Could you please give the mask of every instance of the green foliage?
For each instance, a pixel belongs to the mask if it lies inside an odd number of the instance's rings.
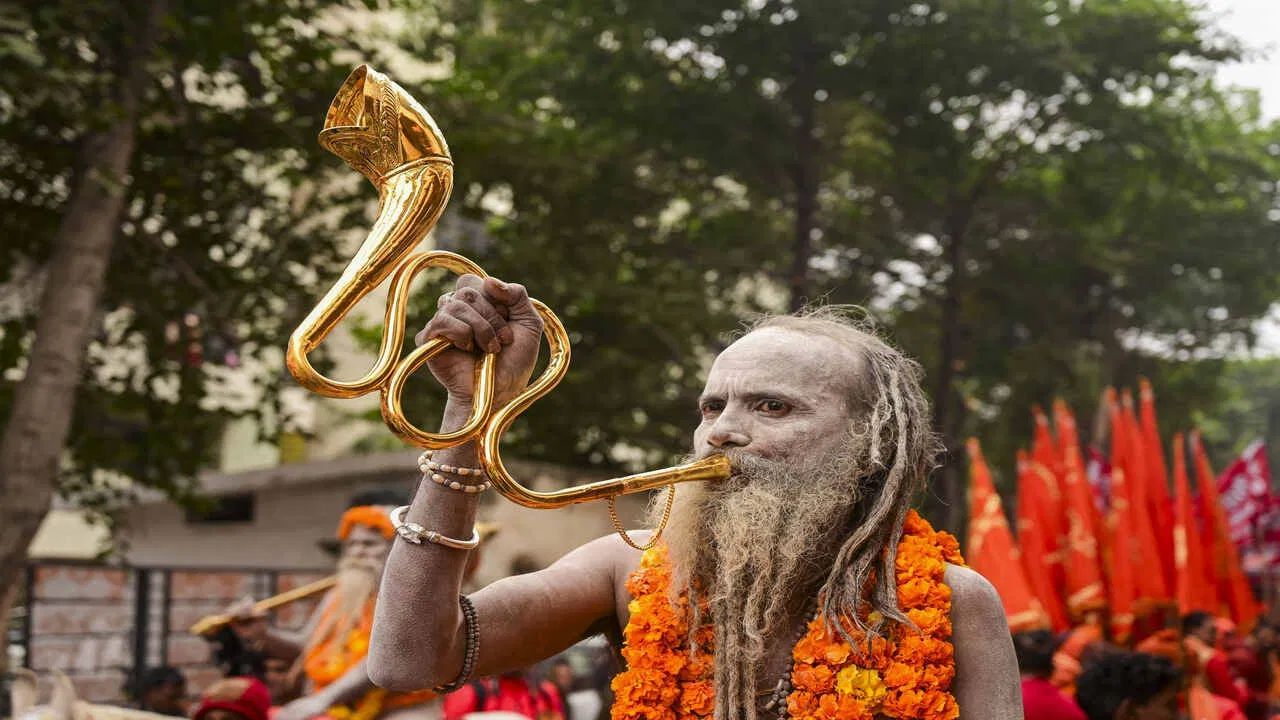
[[[1255,440],[1263,440],[1266,445],[1273,474],[1280,471],[1280,359],[1268,358],[1235,361],[1227,364],[1220,376],[1223,399],[1218,403],[1192,408],[1192,416],[1202,431],[1207,448],[1213,455],[1219,469],[1242,452],[1247,445]]]
[[[291,325],[317,291],[311,273],[333,268],[337,235],[363,205],[351,205],[345,192],[316,182],[329,163],[313,140],[325,108],[349,67],[334,56],[352,43],[316,21],[341,3],[306,0],[254,2],[187,2],[168,6],[160,51],[152,59],[127,193],[126,217],[121,222],[101,305],[102,329],[93,342],[79,395],[61,491],[97,508],[109,507],[127,486],[107,479],[120,474],[183,497],[195,472],[213,457],[225,419],[246,413],[277,417],[280,349]],[[30,339],[44,262],[75,174],[84,166],[82,138],[113,115],[108,97],[132,14],[146,5],[111,2],[34,2],[6,8],[0,20],[0,73],[11,80],[0,97],[0,224],[10,231],[0,251],[0,279],[16,302],[6,309],[0,343],[0,407],[7,406]],[[222,389],[228,367],[260,367],[259,388]],[[317,223],[318,207],[331,215]]]
[[[1162,426],[1170,432],[1237,406],[1224,345],[1250,341],[1250,328],[1280,291],[1276,184],[1280,129],[1261,122],[1256,101],[1214,84],[1213,69],[1238,51],[1180,0],[1061,2],[759,0],[751,3],[399,1],[376,6],[387,27],[341,20],[373,17],[335,2],[265,2],[184,4],[172,14],[150,87],[130,196],[104,303],[103,347],[137,356],[116,379],[97,350],[79,402],[69,487],[83,487],[94,468],[112,469],[174,491],[207,459],[227,416],[255,412],[278,428],[279,352],[288,331],[337,270],[336,238],[367,223],[368,189],[316,147],[314,134],[326,104],[356,55],[390,72],[429,108],[447,135],[458,168],[450,218],[437,237],[503,278],[524,283],[561,315],[572,334],[575,361],[563,385],[532,408],[511,437],[509,454],[561,462],[650,467],[686,446],[703,369],[744,315],[812,298],[866,304],[898,345],[923,362],[950,441],[977,433],[999,469],[1029,437],[1028,407],[1064,394],[1087,427],[1101,387],[1149,375],[1160,393]],[[23,231],[0,246],[0,280],[12,282],[39,266],[77,163],[77,138],[112,112],[103,102],[122,19],[114,3],[41,3],[0,11],[0,71],[13,80],[0,99],[0,222]],[[263,369],[261,398],[219,405],[206,368],[228,362],[229,352]],[[30,314],[4,315],[0,368],[18,367],[30,329]],[[422,426],[438,415],[439,395],[419,388],[409,407]],[[419,323],[435,308],[426,292],[412,308]],[[198,319],[199,339],[181,329],[188,314]],[[395,46],[375,40],[385,30],[398,30]],[[357,337],[375,343],[377,328],[360,328]]]
[[[896,341],[924,363],[933,393],[953,393],[957,400],[943,426],[952,443],[967,433],[983,436],[996,463],[1012,465],[1013,448],[1029,438],[1029,406],[1064,394],[1079,410],[1086,429],[1099,392],[1108,383],[1132,384],[1144,372],[1156,383],[1166,427],[1187,426],[1193,409],[1218,402],[1220,362],[1183,362],[1231,342],[1247,342],[1252,324],[1277,294],[1276,129],[1264,126],[1250,97],[1215,86],[1211,70],[1237,54],[1234,42],[1202,24],[1189,4],[1178,0],[1077,3],[949,1],[854,4],[813,0],[725,5],[694,3],[452,3],[413,32],[407,48],[453,68],[450,77],[414,87],[447,131],[458,163],[458,208],[487,226],[494,243],[481,257],[497,274],[523,282],[565,316],[579,357],[564,389],[535,405],[516,451],[557,460],[601,462],[618,442],[661,453],[684,444],[702,350],[752,308],[776,307],[796,252],[809,253],[806,297],[870,304]],[[808,248],[794,236],[793,220],[806,192],[799,165],[816,175]],[[500,212],[486,201],[501,195]]]

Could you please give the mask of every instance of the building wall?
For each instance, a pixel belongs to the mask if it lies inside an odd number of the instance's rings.
[[[191,523],[181,509],[166,501],[145,502],[133,507],[126,515],[127,562],[139,566],[222,567],[269,569],[330,568],[333,560],[320,543],[332,539],[339,518],[353,494],[365,490],[390,486],[408,493],[418,480],[414,452],[367,456],[366,474],[362,474],[360,457],[344,460],[354,469],[318,480],[319,463],[277,468],[270,474],[264,472],[219,476],[204,484],[219,492],[249,491],[255,493],[255,516],[252,522],[217,524]],[[486,546],[476,580],[485,583],[508,575],[513,560],[522,555],[542,568],[575,547],[612,531],[607,509],[603,501],[554,510],[537,510],[517,506],[491,490],[483,500],[480,519],[499,523],[502,529]],[[599,478],[582,472],[539,463],[510,462],[512,474],[537,489],[548,490]],[[646,500],[644,496],[630,496],[619,500],[619,512],[632,528],[639,523]],[[390,473],[384,469],[388,464],[402,469]]]
[[[94,558],[109,546],[110,537],[106,526],[90,524],[82,511],[55,507],[46,515],[28,549],[28,559],[55,558],[85,560]]]

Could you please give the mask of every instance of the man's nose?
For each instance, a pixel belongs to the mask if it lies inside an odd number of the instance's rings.
[[[707,440],[708,444],[720,450],[744,447],[750,443],[750,437],[743,426],[739,419],[729,413],[723,413],[718,417],[708,433]]]

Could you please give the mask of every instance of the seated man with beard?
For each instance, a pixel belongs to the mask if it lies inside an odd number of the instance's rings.
[[[394,544],[385,572],[369,658],[370,678],[393,690],[459,683],[532,664],[605,627],[623,635],[626,670],[614,679],[614,719],[895,718],[1002,720],[1021,718],[1018,670],[1000,599],[986,580],[962,566],[955,539],[935,531],[909,508],[940,453],[916,364],[833,309],[762,320],[715,359],[700,401],[693,455],[726,454],[735,470],[728,481],[679,485],[668,531],[654,549],[642,553],[614,535],[586,544],[545,570],[500,581],[466,598],[458,595],[483,477],[472,443],[436,453],[423,461],[433,482],[422,482],[411,505],[392,516],[407,541]],[[464,275],[417,339],[443,335],[453,346],[429,365],[449,394],[443,429],[458,428],[469,415],[477,350],[498,351],[496,403],[505,403],[524,388],[534,368],[542,326],[522,286]]]
[[[378,582],[395,534],[388,516],[391,504],[355,504],[343,514],[336,533],[341,544],[336,586],[325,595],[301,634],[267,627],[265,617],[252,614],[252,601],[247,599],[231,610],[238,619],[231,626],[242,642],[271,659],[281,659],[292,664],[294,678],[299,671],[305,674],[304,695],[282,707],[272,720],[306,720],[323,715],[338,720],[374,720],[381,717],[402,720],[434,720],[440,716],[434,693],[413,687],[409,692],[390,692],[374,686],[367,675],[365,659],[377,596]],[[385,493],[370,493],[359,502],[385,503]]]

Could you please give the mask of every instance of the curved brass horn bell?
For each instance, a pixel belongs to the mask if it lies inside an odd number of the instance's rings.
[[[382,417],[392,431],[411,444],[437,450],[478,439],[480,461],[497,489],[510,500],[533,508],[550,508],[648,490],[680,482],[728,478],[728,460],[718,455],[685,465],[548,492],[535,492],[516,481],[502,464],[499,448],[502,435],[518,415],[557,385],[567,371],[571,347],[564,326],[550,309],[536,300],[534,304],[543,321],[551,356],[545,371],[512,401],[498,408],[493,408],[495,354],[486,353],[477,367],[474,409],[465,426],[444,435],[419,429],[404,416],[401,399],[407,378],[450,343],[436,336],[401,359],[410,284],[416,275],[431,266],[486,277],[484,270],[462,255],[442,251],[412,252],[437,222],[452,190],[453,163],[443,136],[428,112],[401,87],[364,64],[350,74],[330,106],[318,142],[371,181],[380,192],[379,214],[368,236],[342,274],[292,334],[286,351],[286,367],[304,388],[326,397],[355,398],[379,389],[382,397]],[[321,375],[307,359],[357,303],[390,276],[390,295],[384,316],[384,332],[375,364],[365,376],[353,381],[337,381]]]

